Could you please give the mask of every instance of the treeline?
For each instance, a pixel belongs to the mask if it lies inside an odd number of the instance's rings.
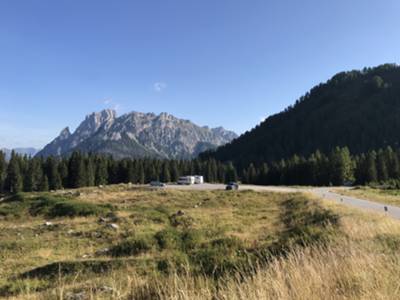
[[[259,165],[251,164],[240,172],[241,179],[245,183],[268,185],[309,185],[320,186],[354,184],[363,185],[374,183],[385,183],[392,182],[398,185],[400,182],[400,148],[396,152],[390,147],[376,151],[370,151],[364,154],[352,155],[347,147],[337,147],[327,155],[317,151],[306,158],[301,156],[295,155],[288,159],[268,164],[264,163]]]
[[[122,183],[146,184],[154,180],[159,180],[163,182],[176,182],[180,176],[192,174],[203,175],[207,182],[220,183],[239,180],[244,183],[266,185],[309,185],[320,186],[354,184],[386,183],[391,181],[400,186],[400,149],[394,150],[390,147],[358,155],[351,155],[347,147],[337,147],[328,154],[317,151],[307,157],[295,155],[288,159],[268,164],[251,164],[247,167],[239,170],[230,162],[222,163],[213,159],[203,160],[198,159],[190,160],[125,159],[121,160],[116,160],[111,157],[94,154],[82,154],[76,151],[69,158],[32,158],[12,153],[10,161],[6,162],[4,153],[0,152],[0,192],[7,193],[56,190],[63,188],[74,188]]]
[[[133,159],[116,160],[109,156],[93,154],[83,154],[76,152],[66,158],[49,157],[45,159],[37,157],[32,158],[12,153],[11,158],[7,163],[4,153],[0,152],[0,193],[8,193],[55,190],[63,188],[74,188],[122,183],[146,184],[154,180],[159,180],[163,182],[176,182],[180,176],[191,174],[204,175],[206,182],[223,182],[232,181],[237,179],[236,171],[231,163],[223,164],[212,159],[204,161],[196,160],[179,160]]]

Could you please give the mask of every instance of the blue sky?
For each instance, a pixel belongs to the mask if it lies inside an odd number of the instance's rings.
[[[106,108],[116,108],[120,115],[133,110],[159,113],[165,111],[179,117],[189,119],[200,125],[221,126],[242,133],[258,124],[262,118],[280,111],[289,105],[315,85],[328,79],[337,72],[388,63],[398,63],[400,52],[400,0],[367,1],[363,0],[278,0],[274,1],[262,0],[146,0],[140,1],[68,0],[1,0],[0,8],[0,147],[43,146],[57,135],[66,125],[74,129],[88,113]]]

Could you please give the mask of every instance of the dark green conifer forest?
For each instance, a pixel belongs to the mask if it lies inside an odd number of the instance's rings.
[[[394,150],[389,146],[384,149],[374,150],[362,154],[352,155],[347,147],[336,147],[327,154],[317,151],[306,157],[297,155],[270,163],[252,164],[240,169],[231,162],[221,163],[212,158],[205,160],[196,159],[192,160],[122,159],[117,161],[110,156],[104,156],[96,154],[84,154],[77,152],[68,157],[50,157],[46,158],[21,156],[13,152],[10,160],[6,162],[4,153],[0,152],[0,193],[11,193],[55,190],[65,188],[75,188],[123,183],[146,184],[154,180],[165,182],[176,182],[180,176],[189,175],[203,175],[206,182],[215,183],[224,183],[232,181],[240,181],[247,184],[272,185],[311,185],[320,186],[354,184],[389,183],[400,187],[400,149]]]
[[[200,156],[204,159],[213,158],[219,161],[231,161],[240,168],[247,168],[251,162],[259,168],[262,163],[270,163],[291,158],[295,155],[307,157],[319,150],[324,153],[328,153],[337,146],[347,147],[352,154],[364,154],[370,159],[372,154],[368,154],[369,150],[384,148],[390,146],[396,149],[400,146],[400,67],[393,64],[387,64],[372,68],[366,68],[360,71],[343,72],[334,76],[325,83],[316,86],[284,111],[271,116],[251,130],[245,133],[238,138],[214,151],[205,152]],[[386,171],[380,168],[382,164],[382,156],[378,157],[380,162],[377,167],[378,177],[385,177]],[[371,174],[373,180],[375,175]]]

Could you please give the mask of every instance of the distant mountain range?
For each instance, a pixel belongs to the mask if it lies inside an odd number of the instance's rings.
[[[342,147],[347,146],[353,154],[358,154],[390,146],[397,149],[400,147],[400,67],[393,64],[385,64],[378,67],[339,73],[326,82],[313,88],[304,96],[299,99],[294,105],[279,113],[271,116],[254,128],[233,141],[213,151],[200,155],[204,158],[210,157],[223,161],[232,161],[241,166],[245,166],[251,163],[272,162],[291,157],[296,154],[300,156],[307,156],[317,150],[328,153],[336,146]]]
[[[111,155],[115,158],[140,158],[144,157],[185,159],[194,157],[206,150],[213,149],[231,141],[238,135],[221,127],[213,128],[198,126],[187,120],[180,119],[166,113],[159,114],[134,112],[117,117],[115,110],[106,109],[100,112],[90,114],[86,118],[72,134],[67,126],[61,131],[60,135],[35,155],[46,157],[51,155],[60,156],[67,155],[75,151],[100,153]]]
[[[17,153],[23,155],[32,156],[32,157],[40,150],[33,148],[15,148],[13,149],[1,148],[0,151],[4,152],[6,156],[6,160],[8,160],[10,159],[12,150],[13,150]]]

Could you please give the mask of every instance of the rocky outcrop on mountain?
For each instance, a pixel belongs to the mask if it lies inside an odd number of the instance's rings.
[[[166,113],[161,114],[133,112],[117,117],[115,110],[103,110],[103,111],[89,115],[72,134],[67,126],[58,137],[37,154],[38,156],[67,155],[76,150],[84,152],[92,152],[112,155],[116,158],[135,157],[180,158],[191,158],[203,151],[217,147],[233,140],[237,136],[234,132],[225,130],[221,127],[211,129],[207,127],[200,127],[187,120],[180,119]]]

